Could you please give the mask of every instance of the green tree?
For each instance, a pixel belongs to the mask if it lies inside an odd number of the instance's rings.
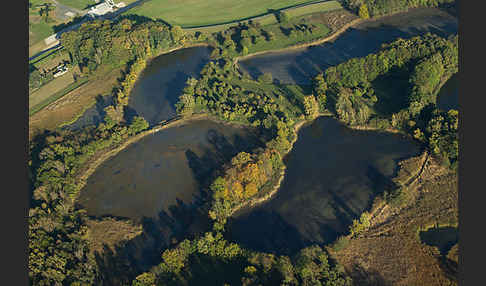
[[[189,94],[184,94],[179,97],[179,101],[176,105],[176,110],[179,115],[185,116],[189,116],[193,114],[195,106],[195,99],[193,95]]]
[[[280,11],[278,15],[278,17],[279,23],[283,24],[287,24],[289,21],[290,17],[288,13],[284,11]]]
[[[311,119],[316,117],[318,114],[319,110],[319,106],[314,96],[312,95],[308,95],[310,96],[305,96],[303,101],[304,109],[304,113],[306,116],[306,117]]]
[[[368,19],[369,18],[369,14],[367,5],[364,3],[360,5],[359,9],[359,13],[358,13],[360,18],[364,19]]]
[[[182,28],[180,26],[176,25],[172,27],[170,31],[172,36],[173,41],[177,43],[181,43],[182,39],[183,41],[184,32]]]
[[[142,117],[140,116],[136,116],[133,120],[130,126],[129,131],[130,129],[130,134],[135,134],[148,128],[149,127],[149,123]]]
[[[271,84],[273,81],[273,77],[271,73],[267,72],[264,73],[258,77],[258,81],[262,83],[264,83]]]
[[[138,275],[132,283],[132,286],[155,286],[156,279],[155,274],[154,274],[150,272],[148,272]]]

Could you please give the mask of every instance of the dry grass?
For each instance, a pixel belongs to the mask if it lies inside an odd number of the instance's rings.
[[[105,245],[114,251],[115,251],[115,246],[121,242],[130,240],[142,233],[142,226],[133,224],[131,221],[119,220],[112,218],[105,218],[101,220],[88,220],[86,224],[87,224],[89,231],[88,239],[90,252],[97,252],[102,253]]]
[[[99,71],[90,81],[79,88],[67,94],[33,115],[29,119],[29,138],[35,133],[47,129],[54,129],[64,123],[71,121],[82,114],[86,109],[95,104],[97,95],[104,95],[109,94],[116,83],[121,74],[121,69],[116,69],[109,71]]]
[[[423,171],[416,180],[406,191],[411,193],[409,197],[411,201],[406,205],[395,208],[387,205],[382,205],[375,209],[371,227],[359,237],[350,239],[348,245],[339,252],[329,248],[331,255],[339,262],[354,279],[357,285],[457,285],[453,278],[443,270],[443,258],[437,248],[425,245],[418,238],[418,229],[433,224],[444,224],[453,225],[457,224],[458,214],[457,198],[458,194],[457,174],[444,169],[433,159],[428,159]],[[404,168],[410,167],[409,174],[417,164],[417,158],[404,163]]]
[[[59,77],[54,79],[48,83],[44,85],[30,94],[29,95],[29,109],[30,109],[45,100],[51,96],[55,93],[65,88],[74,81],[72,73],[72,69],[65,74]]]

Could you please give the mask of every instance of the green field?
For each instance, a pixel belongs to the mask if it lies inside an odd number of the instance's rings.
[[[290,8],[285,10],[291,18],[295,18],[306,15],[321,12],[328,12],[340,9],[344,9],[339,2],[332,0],[333,1],[322,2],[308,5],[300,7]],[[235,25],[235,22],[226,24],[216,25],[187,29],[185,30],[192,31],[198,31],[211,33],[220,31]],[[271,13],[265,15],[252,18],[252,21],[260,23],[263,26],[270,25],[279,23],[275,15]]]
[[[70,7],[75,8],[81,10],[85,9],[87,6],[94,5],[96,4],[94,0],[56,0],[61,4]]]
[[[227,23],[262,15],[269,13],[269,9],[277,10],[297,5],[316,2],[316,0],[269,0],[265,1],[259,0],[249,0],[245,1],[235,0],[151,0],[140,6],[131,9],[125,14],[133,14],[147,17],[155,19],[161,19],[173,25],[179,25],[184,28]]]
[[[33,107],[29,106],[29,116],[31,116],[41,110],[48,105],[53,102],[62,97],[68,93],[78,88],[88,82],[88,78],[82,78],[75,82],[72,82],[69,84],[64,88],[56,92],[50,96],[46,98],[44,98],[36,104]],[[66,77],[68,80],[70,79]],[[29,100],[30,102],[30,97]]]

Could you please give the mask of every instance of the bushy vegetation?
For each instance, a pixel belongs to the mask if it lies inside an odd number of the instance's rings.
[[[299,43],[309,42],[316,39],[321,38],[329,33],[330,29],[322,23],[310,21],[304,17],[291,18],[285,11],[278,14],[279,23],[264,25],[257,21],[250,21],[236,25],[218,33],[207,36],[209,40],[216,48],[213,53],[213,57],[232,57],[240,55],[245,55],[265,50],[282,48]]]
[[[115,146],[130,136],[140,132],[148,127],[148,123],[142,118],[135,118],[131,125],[117,125],[108,117],[96,128],[92,126],[77,132],[67,131],[52,132],[41,135],[31,142],[30,159],[31,188],[33,191],[31,205],[29,212],[29,277],[34,285],[82,285],[77,283],[84,283],[93,284],[97,269],[92,256],[88,255],[87,227],[84,223],[86,216],[84,210],[76,210],[73,204],[79,190],[79,186],[76,180],[76,175],[80,168],[98,151],[102,149]]]
[[[351,10],[356,12],[361,18],[375,17],[382,16],[399,12],[403,12],[408,11],[409,8],[424,7],[437,7],[443,4],[447,4],[454,3],[456,0],[344,0],[343,5]]]
[[[184,33],[180,27],[171,27],[160,22],[148,21],[141,23],[126,18],[122,18],[118,21],[98,20],[92,21],[82,24],[78,30],[63,33],[61,37],[61,42],[70,56],[71,60],[74,64],[78,64],[82,71],[88,73],[93,71],[103,64],[109,66],[118,67],[123,65],[138,58],[145,58],[147,54],[157,51],[161,51],[184,43],[186,39]]]
[[[192,241],[186,240],[182,242],[175,248],[163,252],[162,257],[163,262],[156,266],[149,272],[141,274],[131,283],[135,286],[162,285],[197,285],[204,284],[200,279],[205,279],[205,282],[217,285],[230,282],[241,285],[320,285],[347,286],[352,284],[352,280],[344,274],[344,269],[329,259],[327,252],[317,245],[305,248],[291,258],[287,256],[279,256],[272,254],[255,252],[241,249],[237,244],[225,241],[221,234],[207,233],[200,238]],[[200,277],[200,268],[207,268],[212,268],[210,277]],[[202,263],[210,266],[201,267]]]
[[[415,37],[407,40],[399,39],[389,44],[384,45],[380,51],[362,58],[355,58],[329,68],[314,79],[314,93],[332,101],[328,109],[333,110],[338,118],[349,125],[369,125],[386,128],[392,127],[408,133],[427,144],[435,154],[442,157],[451,164],[457,160],[457,128],[457,112],[452,111],[450,116],[436,109],[436,96],[442,83],[458,71],[458,40],[457,35],[447,39],[432,34],[428,34],[422,37]],[[378,83],[388,76],[404,74],[408,86],[404,89],[399,86],[390,96],[391,91],[381,92]]]
[[[287,150],[294,135],[291,129],[298,114],[302,114],[302,110],[295,111],[287,97],[291,97],[301,104],[300,99],[296,99],[294,94],[288,94],[269,83],[259,82],[243,77],[233,69],[229,60],[210,61],[203,69],[199,80],[189,79],[176,106],[179,115],[189,115],[195,112],[206,112],[226,121],[234,121],[258,127],[272,139],[268,144],[280,152]]]

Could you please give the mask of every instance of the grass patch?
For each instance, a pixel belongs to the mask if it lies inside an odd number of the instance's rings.
[[[53,30],[52,24],[44,22],[44,20],[40,20],[38,23],[34,23],[29,21],[29,47],[40,41],[42,41],[54,33],[54,28]]]
[[[255,81],[250,81],[244,80],[234,79],[228,82],[231,84],[239,86],[247,90],[258,91],[262,92],[271,98],[277,103],[281,106],[285,108],[289,114],[294,118],[300,117],[302,114],[302,109],[298,106],[300,106],[304,96],[310,94],[308,88],[309,87],[305,87],[297,85],[279,85],[266,83],[262,83]]]
[[[262,27],[265,30],[274,33],[275,37],[275,40],[269,41],[262,41],[258,43],[251,45],[248,49],[249,54],[257,52],[267,50],[281,49],[297,44],[310,42],[324,37],[329,34],[330,30],[326,25],[319,23],[313,23],[317,28],[314,32],[310,33],[298,33],[287,36],[284,28],[283,30],[280,25],[276,24]],[[296,25],[301,19],[297,19],[291,23]]]
[[[47,82],[38,88],[30,92],[29,97],[29,108],[35,106],[52,95],[66,87],[74,81],[72,74],[72,71],[68,71],[67,73],[57,78],[53,78],[48,82]]]
[[[340,9],[344,9],[338,1],[328,1],[319,3],[311,4],[301,7],[290,8],[285,10],[289,16],[289,17],[294,18],[302,16],[311,14],[328,12]],[[258,22],[260,25],[265,26],[279,23],[278,20],[274,13],[270,13],[265,15],[257,17],[250,19],[254,22]],[[214,32],[222,30],[230,27],[235,25],[234,21],[233,23],[205,27],[195,28],[192,29],[202,31],[209,32]]]
[[[88,239],[90,245],[89,249],[91,253],[97,252],[102,253],[105,245],[114,250],[118,244],[131,239],[139,235],[143,232],[141,225],[135,225],[132,221],[124,220],[117,220],[111,217],[107,217],[100,220],[88,220],[87,225],[89,230]]]
[[[128,11],[127,14],[134,14],[155,19],[161,19],[173,25],[179,25],[184,28],[203,26],[208,25],[223,24],[242,20],[271,13],[272,10],[279,10],[297,5],[315,2],[315,0],[266,0],[268,1],[254,0],[241,1],[235,0],[187,0],[183,1],[177,0],[152,0],[143,4]]]
[[[75,82],[74,82],[69,85],[65,88],[57,92],[50,97],[44,100],[30,109],[29,110],[29,116],[31,116],[41,110],[48,105],[53,102],[62,97],[68,93],[78,88],[88,82],[88,78],[82,78]]]
[[[338,252],[346,248],[349,244],[349,240],[347,237],[343,236],[341,236],[333,243],[331,247],[334,251]]]
[[[364,267],[386,279],[384,285],[396,285],[404,283],[403,285],[455,285],[447,273],[440,267],[439,252],[432,250],[420,241],[420,231],[435,227],[452,226],[457,225],[458,218],[457,195],[457,173],[451,172],[442,168],[433,159],[424,171],[420,185],[409,190],[419,194],[407,208],[403,208],[400,212],[396,213],[389,208],[384,208],[377,214],[376,221],[373,227],[365,231],[362,236],[351,239],[346,247],[340,251],[335,251],[331,248],[333,258],[348,271],[357,285],[377,285],[377,283],[370,283],[369,279],[370,273],[364,274],[353,270],[359,267]]]
[[[81,10],[85,9],[86,7],[91,6],[96,4],[95,1],[91,0],[56,0],[61,4],[70,7],[75,8]]]
[[[289,9],[287,12],[290,18],[291,17],[296,17],[314,13],[319,12],[327,12],[336,10],[341,9],[343,8],[341,4],[337,1],[328,1],[326,2],[322,2],[305,6],[304,7],[300,7],[293,9]]]

